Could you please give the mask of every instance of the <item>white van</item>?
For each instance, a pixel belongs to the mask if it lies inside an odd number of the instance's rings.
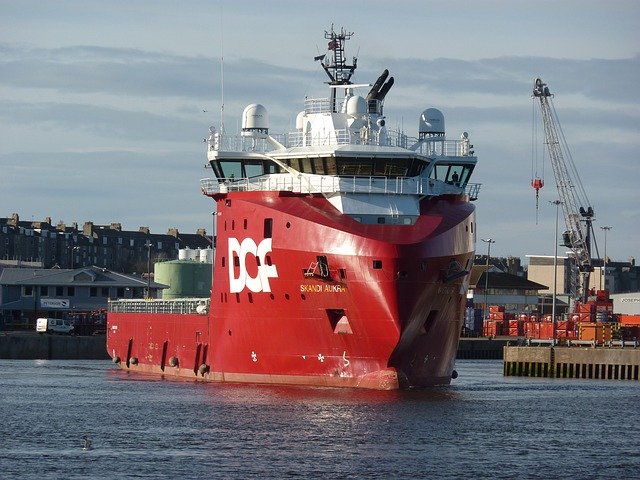
[[[73,323],[69,320],[46,318],[38,318],[36,324],[36,332],[41,333],[49,332],[51,333],[72,334],[74,329]]]

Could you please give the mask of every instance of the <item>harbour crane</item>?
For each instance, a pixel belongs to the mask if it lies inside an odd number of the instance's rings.
[[[545,139],[563,212],[566,230],[563,234],[563,245],[570,248],[574,255],[577,271],[574,270],[569,281],[570,293],[574,300],[586,302],[588,297],[590,274],[593,270],[591,255],[591,245],[592,223],[594,219],[594,211],[590,204],[565,138],[552,101],[553,96],[550,92],[548,86],[538,77],[534,82],[533,93],[533,98],[538,100],[544,129]]]

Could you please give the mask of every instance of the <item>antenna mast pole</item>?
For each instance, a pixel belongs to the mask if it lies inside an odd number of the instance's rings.
[[[321,64],[330,79],[329,85],[349,85],[352,83],[350,80],[357,67],[357,58],[353,57],[353,65],[347,65],[344,56],[344,42],[352,37],[353,32],[346,32],[342,27],[339,33],[334,31],[333,25],[330,32],[325,31],[325,39],[329,40],[328,46],[328,50],[334,52],[333,58],[325,62],[323,57]],[[333,88],[331,92],[331,107],[333,112],[337,111],[336,97],[337,89]]]

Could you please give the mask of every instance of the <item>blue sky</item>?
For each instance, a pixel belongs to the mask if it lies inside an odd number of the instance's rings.
[[[290,131],[306,97],[326,97],[325,74],[311,58],[327,49],[323,32],[333,24],[355,33],[345,53],[359,56],[356,83],[371,83],[387,67],[396,81],[384,104],[389,127],[402,126],[409,135],[416,135],[418,115],[427,107],[438,107],[445,115],[449,139],[468,131],[480,160],[472,181],[484,184],[476,203],[479,238],[493,237],[492,255],[553,254],[556,190],[550,165],[546,163],[537,224],[534,192],[530,185],[532,165],[532,83],[538,75],[549,84],[560,121],[596,215],[595,226],[601,255],[605,244],[599,226],[612,225],[607,240],[607,253],[614,261],[640,256],[640,167],[640,104],[637,86],[640,80],[640,2],[632,1],[362,1],[340,2],[263,1],[62,1],[0,1],[0,217],[17,212],[24,219],[52,217],[53,222],[121,222],[126,230],[146,226],[161,234],[171,227],[190,233],[202,226],[210,230],[212,202],[199,193],[199,179],[208,176],[202,139],[211,125],[219,125],[221,104],[220,57],[224,51],[225,127],[235,132],[244,106],[257,101],[269,109],[272,133]],[[486,245],[479,241],[477,253],[485,253]]]

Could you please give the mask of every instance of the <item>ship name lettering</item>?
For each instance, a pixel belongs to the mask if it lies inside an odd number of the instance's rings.
[[[325,292],[336,293],[341,293],[345,291],[344,287],[341,285],[326,285],[324,286],[324,290]]]
[[[278,278],[276,266],[267,264],[266,257],[272,248],[272,238],[263,239],[257,246],[253,239],[249,238],[245,238],[241,243],[235,238],[229,238],[228,244],[229,258],[233,259],[235,254],[239,260],[239,270],[237,278],[232,262],[229,266],[229,280],[231,293],[240,293],[245,287],[254,292],[271,292],[269,278]],[[247,254],[251,254],[259,260],[258,271],[256,277],[251,277],[248,273],[246,267],[246,258]]]
[[[322,286],[320,285],[305,285],[301,284],[300,287],[300,291],[303,293],[318,293],[322,291]]]
[[[341,285],[330,285],[310,284],[312,285],[304,284],[300,284],[300,293],[341,293],[346,292],[346,288]]]

